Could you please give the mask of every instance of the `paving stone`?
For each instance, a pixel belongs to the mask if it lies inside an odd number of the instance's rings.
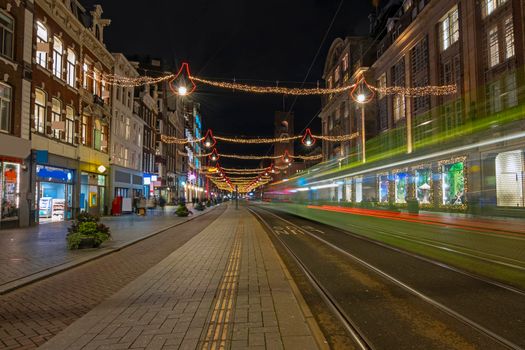
[[[243,209],[239,210],[228,209],[222,216],[180,248],[74,323],[53,339],[43,345],[42,350],[69,350],[81,344],[86,348],[94,345],[108,347],[128,346],[132,349],[192,349],[205,344],[209,332],[208,327],[219,327],[228,347],[232,349],[255,349],[262,348],[277,349],[288,348],[288,344],[298,349],[299,344],[315,348],[311,334],[279,263],[277,254],[265,232],[257,221]],[[229,308],[213,311],[216,305]],[[95,332],[90,340],[84,337]],[[228,318],[212,319],[221,315]]]

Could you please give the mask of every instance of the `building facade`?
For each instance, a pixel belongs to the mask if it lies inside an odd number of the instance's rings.
[[[114,199],[120,197],[116,205],[116,211],[125,212],[133,211],[133,199],[142,197],[143,191],[143,173],[142,169],[143,153],[142,143],[143,139],[144,120],[134,113],[134,87],[114,86],[112,93],[112,110],[110,146],[110,198],[113,204]],[[137,71],[124,55],[120,54],[113,54],[115,60],[114,69],[114,75],[134,78],[139,76]]]
[[[30,220],[31,196],[30,174],[31,152],[29,116],[30,112],[32,57],[33,13],[34,5],[33,1],[20,2],[8,0],[0,0],[0,146],[0,228],[27,226]]]
[[[32,205],[34,222],[46,222],[72,219],[80,212],[85,211],[99,216],[109,213],[109,125],[111,117],[111,87],[103,80],[103,74],[112,74],[114,58],[107,50],[103,42],[103,32],[109,21],[101,18],[103,10],[98,5],[89,13],[76,1],[35,1],[33,31],[33,62],[31,110],[32,185],[35,190]]]
[[[382,205],[406,206],[407,199],[417,199],[422,206],[431,210],[466,211],[488,214],[521,216],[525,207],[524,176],[525,163],[524,106],[524,30],[523,24],[525,4],[522,0],[442,1],[405,0],[404,2],[389,1],[377,16],[372,16],[371,31],[376,42],[369,51],[376,55],[371,61],[352,69],[349,74],[358,78],[364,71],[367,82],[377,88],[375,98],[365,106],[366,120],[366,147],[363,153],[358,144],[347,143],[351,151],[345,154],[347,170],[332,180],[338,180],[326,193],[325,197],[336,197],[337,201],[372,202]],[[418,96],[406,94],[388,94],[384,88],[391,87],[414,88],[435,85],[456,85],[457,93],[441,95],[431,93]],[[329,53],[325,77],[328,86],[345,67],[344,41],[336,40],[333,45],[342,47],[340,55]],[[327,102],[323,116],[323,130],[330,134],[332,114],[336,115],[337,107],[331,113]],[[350,103],[350,124],[352,124],[352,111],[358,111],[363,107],[354,100],[341,96],[337,104]],[[324,146],[325,156],[328,160],[334,152],[329,146]],[[357,129],[345,127],[346,133]],[[366,154],[366,164],[361,160]]]

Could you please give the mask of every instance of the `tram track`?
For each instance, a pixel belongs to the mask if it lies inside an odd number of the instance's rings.
[[[442,280],[449,278],[461,281],[461,293],[465,292],[464,288],[482,286],[486,291],[498,289],[495,297],[503,295],[516,297],[517,306],[525,300],[525,294],[521,291],[503,284],[478,277],[445,265],[358,235],[321,224],[304,224],[307,220],[261,208],[251,210],[282,245],[288,254],[292,256],[331,310],[344,325],[359,349],[392,349],[406,347],[405,342],[386,337],[384,333],[391,334],[392,330],[382,328],[377,326],[400,328],[395,323],[410,323],[416,329],[405,332],[408,339],[413,339],[426,348],[493,348],[522,349],[524,345],[520,335],[524,327],[522,318],[511,324],[520,328],[501,333],[501,329],[486,322],[487,314],[478,319],[470,307],[457,307],[461,297],[448,297],[444,291],[419,288],[424,281],[417,283],[387,269],[356,254],[348,247],[362,245],[373,246],[375,250],[405,259],[418,260],[421,265],[430,272],[441,270]],[[359,304],[346,302],[345,298],[360,293],[359,282],[350,278],[342,283],[332,283],[317,265],[324,265],[327,270],[333,270],[336,277],[347,277],[353,275],[344,271],[355,270],[366,275],[364,279],[371,279],[368,287],[373,284],[379,291],[371,291],[380,308],[388,304],[390,298],[402,305],[397,308],[416,315],[412,318],[397,310],[395,305],[384,308],[386,323],[367,319],[366,315],[358,314]],[[434,335],[427,329],[419,327],[416,323],[421,320],[429,324],[440,325],[433,328]],[[376,315],[381,313],[370,300],[365,298],[366,308]],[[507,310],[512,301],[506,300],[503,310]],[[445,342],[446,334],[450,338]],[[440,298],[440,293],[446,296]],[[412,296],[407,298],[406,293]],[[286,232],[280,227],[285,227]]]

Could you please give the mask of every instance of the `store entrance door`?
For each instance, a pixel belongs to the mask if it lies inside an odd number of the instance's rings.
[[[40,223],[56,222],[71,219],[72,215],[71,211],[72,205],[73,190],[72,185],[49,182],[39,182],[38,187],[39,195],[38,210]]]

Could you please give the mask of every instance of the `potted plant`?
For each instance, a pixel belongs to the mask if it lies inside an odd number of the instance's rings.
[[[81,213],[73,223],[69,229],[68,227],[68,233],[66,237],[68,249],[98,248],[102,243],[110,238],[110,231],[109,227],[99,222],[99,217],[86,213]]]
[[[180,217],[187,217],[190,213],[190,212],[184,203],[180,203],[175,212],[176,215]]]
[[[198,202],[195,206],[194,208],[197,210],[202,211],[206,208],[204,204],[202,203],[204,202]]]

